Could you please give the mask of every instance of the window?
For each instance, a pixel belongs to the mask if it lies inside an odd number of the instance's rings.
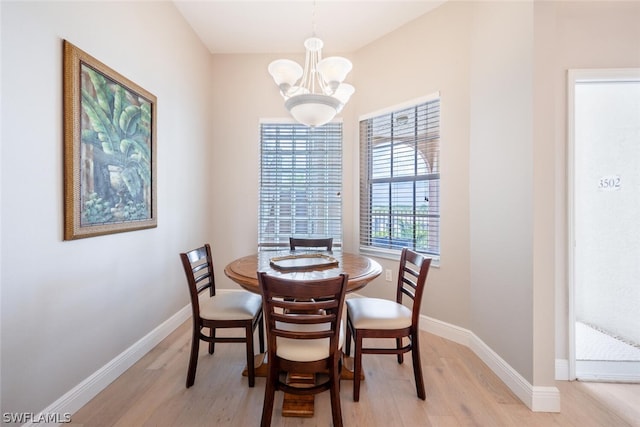
[[[261,123],[261,160],[259,202],[259,250],[289,248],[289,237],[333,237],[333,247],[342,247],[342,204],[341,200],[342,178],[342,123],[329,123],[320,127],[312,128],[303,125],[291,123]]]
[[[399,107],[390,112],[370,116],[360,120],[360,247],[364,252],[393,255],[404,247],[437,257],[440,253],[440,195],[439,128],[440,106],[439,94],[414,103],[407,107]]]

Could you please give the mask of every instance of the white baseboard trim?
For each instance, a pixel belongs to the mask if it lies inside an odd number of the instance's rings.
[[[570,381],[569,368],[569,363],[568,359],[556,359],[555,364],[555,380]]]
[[[640,363],[636,361],[590,361],[580,360],[576,362],[576,377],[583,381],[622,382],[636,383],[640,382]]]
[[[51,415],[56,415],[60,418],[65,414],[72,414],[77,411],[145,355],[191,316],[191,305],[189,304],[175,314],[90,376],[84,380],[36,416],[36,420],[50,419]],[[32,423],[23,424],[32,427],[47,425],[62,425],[58,423]]]
[[[425,331],[468,347],[490,368],[529,409],[536,412],[560,412],[560,393],[556,387],[534,387],[486,344],[471,331],[425,316],[421,316],[421,330]]]
[[[471,334],[469,330],[426,316],[420,315],[420,329],[438,336],[468,347]]]
[[[561,410],[560,397],[560,393],[557,387],[551,386],[544,387],[542,386],[534,386],[532,390],[532,399],[530,409],[535,412],[546,412],[559,413]]]

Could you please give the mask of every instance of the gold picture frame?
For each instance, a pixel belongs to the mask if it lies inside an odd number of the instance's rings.
[[[157,227],[156,120],[157,100],[155,96],[64,39],[63,44],[64,92],[64,240],[70,240]]]

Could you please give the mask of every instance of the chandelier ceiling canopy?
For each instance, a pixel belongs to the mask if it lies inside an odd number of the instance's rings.
[[[304,43],[306,51],[304,70],[296,61],[285,59],[275,60],[269,64],[268,69],[285,100],[285,106],[295,120],[310,127],[320,126],[329,122],[341,111],[355,90],[353,86],[343,82],[347,75],[352,70],[352,64],[348,59],[341,57],[332,57],[322,58],[323,41],[316,37],[310,37]]]

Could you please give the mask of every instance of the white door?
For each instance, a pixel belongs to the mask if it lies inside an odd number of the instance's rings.
[[[570,70],[569,75],[569,160],[571,212],[569,222],[571,233],[570,247],[572,294],[570,294],[571,311],[572,379],[640,382],[640,69],[626,70]]]

